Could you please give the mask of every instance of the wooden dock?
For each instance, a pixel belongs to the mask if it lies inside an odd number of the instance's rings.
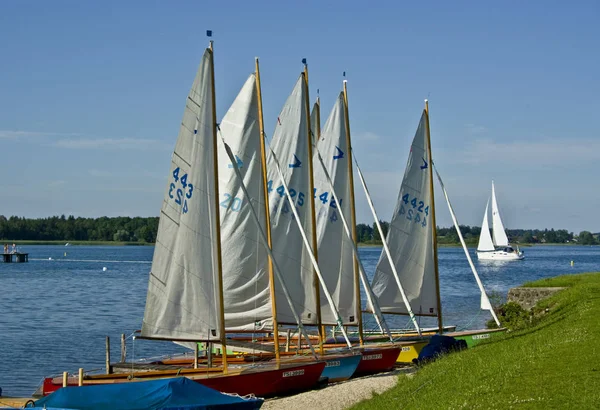
[[[14,263],[12,262],[21,263],[28,262],[28,253],[22,253],[16,252],[18,253],[3,253],[3,262],[6,263]]]
[[[22,408],[27,404],[25,403],[30,403],[35,401],[35,399],[30,397],[26,398],[12,397],[0,396],[0,406],[5,407],[3,406],[8,406],[16,408]]]

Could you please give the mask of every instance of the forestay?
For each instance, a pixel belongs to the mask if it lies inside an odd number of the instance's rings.
[[[489,199],[485,209],[481,230],[479,241],[477,249],[479,251],[492,251],[495,249],[490,232],[488,220],[488,215]]]
[[[270,156],[268,164],[268,186],[271,217],[273,251],[285,279],[294,306],[304,324],[317,324],[317,310],[313,271],[308,251],[304,247],[302,237],[295,221],[280,178]],[[301,75],[279,115],[271,143],[271,148],[281,163],[285,180],[295,201],[296,208],[307,236],[312,236],[310,201],[313,193],[309,192],[308,154],[307,115],[305,107],[307,97],[305,91],[304,76]],[[296,322],[289,306],[284,303],[277,303],[277,317],[279,323],[295,324]],[[276,282],[276,293],[283,298],[282,285]]]
[[[386,239],[402,285],[414,315],[437,316],[437,304],[433,242],[433,232],[430,219],[434,210],[430,206],[432,194],[430,183],[431,162],[428,156],[427,129],[427,115],[424,110],[412,144],[396,207],[390,223],[388,234]],[[409,314],[392,272],[387,256],[382,253],[372,283],[373,291],[379,299],[381,309],[383,313]]]
[[[218,245],[216,239],[217,222],[215,200],[216,190],[214,174],[214,149],[213,134],[214,128],[212,96],[214,87],[211,76],[212,51],[206,50],[187,100],[183,118],[173,155],[159,221],[159,225],[149,282],[141,334],[146,337],[156,337],[173,339],[210,340],[220,340],[221,313],[218,306]]]
[[[314,160],[315,208],[316,216],[319,262],[325,281],[325,285],[331,294],[344,325],[354,325],[358,323],[358,309],[360,305],[356,299],[353,246],[346,234],[340,219],[340,211],[348,218],[351,213],[350,206],[350,190],[348,170],[348,162],[351,158],[347,149],[344,101],[344,94],[340,93],[317,142],[317,151],[313,154]],[[327,304],[326,298],[322,292],[321,303],[321,312],[323,324],[336,324],[336,319]],[[322,156],[324,164],[331,178],[336,194],[340,198],[341,204],[336,202],[331,192],[331,188],[324,171],[318,159],[318,151]]]
[[[269,289],[268,256],[260,237],[259,229],[266,229],[266,224],[260,143],[260,134],[258,116],[258,99],[255,73],[248,78],[240,92],[220,123],[220,134],[231,149],[250,198],[246,197],[223,144],[218,144],[219,176],[219,194],[221,225],[225,322],[226,330],[247,330],[271,328],[273,324]],[[252,216],[248,201],[252,201],[260,222],[259,226]]]
[[[500,215],[497,203],[495,192],[494,184],[492,181],[492,227],[494,242],[495,245],[500,247],[508,245],[508,240]]]

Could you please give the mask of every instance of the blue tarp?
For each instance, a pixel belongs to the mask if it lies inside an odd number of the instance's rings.
[[[436,334],[431,337],[429,342],[421,351],[416,359],[413,359],[413,363],[420,364],[432,361],[441,356],[450,352],[462,350],[467,348],[467,344],[464,340],[460,340],[453,337]]]
[[[133,410],[156,409],[173,410],[180,409],[190,410],[227,408],[236,409],[260,409],[264,399],[246,399],[236,396],[228,395],[202,385],[184,377],[167,379],[162,379],[138,382],[130,382],[110,384],[100,384],[77,387],[65,387],[35,402],[36,407],[58,408],[88,410]]]

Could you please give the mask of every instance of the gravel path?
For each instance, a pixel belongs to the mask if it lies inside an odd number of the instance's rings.
[[[371,398],[374,392],[379,394],[395,386],[398,381],[398,375],[403,374],[411,375],[416,370],[412,367],[408,367],[394,370],[390,372],[350,380],[345,382],[337,383],[319,390],[314,390],[287,397],[267,400],[260,409],[271,410],[283,409],[287,410],[300,409],[317,409],[340,410],[346,409],[363,400]]]

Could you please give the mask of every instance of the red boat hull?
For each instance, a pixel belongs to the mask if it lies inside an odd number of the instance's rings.
[[[261,370],[261,366],[245,370],[241,372],[227,375],[216,374],[209,376],[203,375],[199,376],[189,375],[184,376],[203,385],[225,393],[235,393],[241,396],[252,394],[258,397],[268,397],[282,395],[300,391],[304,391],[316,386],[325,367],[326,362],[316,362],[299,364],[274,366]],[[97,380],[89,379],[84,379],[84,385],[111,383],[122,383],[140,381],[149,379],[144,377],[136,379],[118,378],[112,379],[106,378]],[[46,396],[62,387],[62,378],[44,378],[43,387],[43,395]],[[68,386],[78,386],[78,378],[70,377],[68,381]]]
[[[194,380],[193,376],[191,379],[203,385],[225,393],[235,393],[241,396],[253,394],[257,397],[269,397],[283,395],[308,390],[317,385],[326,364],[325,362],[319,362],[300,365],[286,366],[276,370],[243,373],[230,377],[218,376]]]
[[[391,370],[393,368],[400,353],[401,347],[366,347],[360,350],[363,356],[353,376],[354,377],[358,376],[383,372]]]

